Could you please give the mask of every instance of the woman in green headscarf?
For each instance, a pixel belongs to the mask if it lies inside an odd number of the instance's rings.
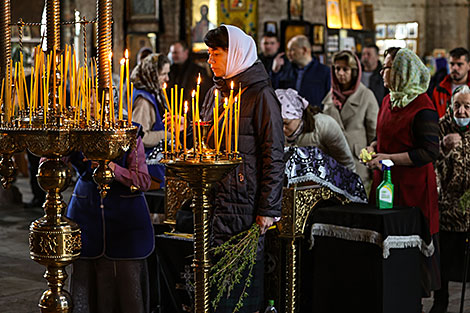
[[[394,202],[395,206],[419,207],[426,218],[434,243],[437,236],[439,225],[438,200],[436,178],[433,163],[439,157],[439,136],[438,115],[432,102],[426,93],[430,79],[429,71],[416,54],[408,49],[391,48],[386,51],[384,65],[381,71],[385,87],[389,88],[390,94],[385,97],[379,112],[377,123],[377,139],[367,149],[377,153],[370,162],[366,162],[368,167],[375,170],[374,175],[370,203],[375,203],[375,190],[382,180],[381,160],[389,159],[393,161],[394,165],[391,170],[392,181],[395,187]],[[431,268],[439,268],[436,263],[426,266],[426,273],[422,273],[424,296],[430,296],[430,291],[439,288],[440,282],[440,276],[438,270],[432,272]],[[435,262],[436,258],[425,260],[429,263]]]

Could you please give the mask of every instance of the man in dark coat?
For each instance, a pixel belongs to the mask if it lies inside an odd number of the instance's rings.
[[[189,101],[191,96],[191,91],[196,89],[198,75],[201,75],[200,93],[205,94],[212,85],[212,80],[207,73],[206,69],[198,65],[191,60],[189,56],[189,49],[185,41],[179,41],[174,43],[170,47],[170,51],[173,64],[170,66],[169,80],[168,84],[170,88],[177,84],[179,88],[184,87],[184,99]]]
[[[269,77],[261,62],[257,60],[255,41],[238,28],[230,25],[224,25],[206,33],[205,42],[209,49],[209,63],[214,74],[214,86],[206,95],[201,113],[203,120],[209,121],[213,120],[214,94],[216,88],[222,97],[229,97],[231,81],[236,86],[241,85],[242,90],[240,110],[239,139],[239,152],[244,162],[227,175],[215,188],[214,209],[211,221],[211,245],[220,245],[233,236],[250,228],[254,222],[259,224],[262,235],[272,225],[275,218],[281,216],[281,204],[283,181],[285,164],[283,160],[284,138],[280,104],[269,82]],[[263,296],[263,248],[264,236],[261,237],[251,285],[246,291],[249,295],[245,300],[241,312],[253,313],[259,310]],[[228,299],[222,299],[216,312],[232,312],[234,303],[230,299],[238,299],[242,290],[234,290]],[[220,100],[219,113],[224,109]],[[213,138],[209,138],[208,143],[213,142]]]
[[[383,98],[389,93],[388,89],[384,87],[384,82],[382,76],[380,72],[382,69],[382,65],[379,59],[379,51],[378,47],[374,44],[368,45],[362,50],[361,58],[362,72],[361,82],[373,92],[379,106],[381,106]]]
[[[258,56],[265,68],[268,73],[271,73],[273,61],[278,52],[280,45],[277,35],[271,32],[266,32],[263,36],[261,40],[260,49],[261,47],[261,52]]]
[[[310,105],[323,108],[322,101],[331,89],[331,83],[330,68],[320,63],[317,59],[312,56],[312,50],[311,45],[308,39],[305,35],[297,35],[288,42],[288,49],[287,53],[288,61],[284,59],[284,53],[279,53],[275,58],[273,63],[271,76],[272,80],[273,89],[286,89],[291,88],[298,91],[299,95],[306,99]]]

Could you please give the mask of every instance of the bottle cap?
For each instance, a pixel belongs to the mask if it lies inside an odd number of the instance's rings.
[[[270,306],[274,306],[274,300],[268,300],[268,305]]]
[[[390,159],[387,159],[379,161],[382,165],[382,169],[384,170],[388,170],[394,165],[393,161],[389,160]]]

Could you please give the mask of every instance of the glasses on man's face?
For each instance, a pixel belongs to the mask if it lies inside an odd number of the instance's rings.
[[[386,67],[381,67],[383,68],[379,71],[380,75],[384,75],[383,74],[386,69],[391,69],[391,66],[384,66]]]

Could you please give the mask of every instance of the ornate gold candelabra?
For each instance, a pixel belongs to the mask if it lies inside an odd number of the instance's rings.
[[[45,70],[32,73],[31,85],[36,78],[45,85],[39,85],[45,100],[41,107],[31,93],[29,108],[21,107],[21,82],[12,80],[11,57],[10,0],[3,0],[0,5],[0,78],[6,87],[2,91],[2,107],[0,125],[0,170],[2,186],[8,187],[14,179],[15,169],[11,158],[12,154],[26,149],[38,156],[45,157],[46,161],[40,165],[37,177],[40,187],[47,192],[46,200],[43,206],[45,215],[31,224],[29,238],[31,259],[47,267],[44,276],[48,282],[49,289],[44,292],[39,302],[39,306],[42,312],[72,312],[73,304],[70,295],[63,287],[67,276],[65,268],[79,257],[81,248],[80,230],[77,224],[63,216],[65,204],[62,200],[61,192],[67,187],[70,181],[69,167],[60,159],[73,151],[82,151],[88,159],[99,161],[100,166],[95,170],[93,177],[104,197],[114,176],[107,165],[109,161],[119,157],[122,153],[135,145],[136,128],[121,120],[115,121],[111,91],[112,83],[110,78],[111,64],[109,57],[111,50],[111,0],[97,0],[98,37],[98,66],[97,70],[98,84],[94,87],[95,101],[102,105],[94,112],[99,112],[99,116],[90,117],[91,103],[89,98],[81,97],[80,106],[61,106],[61,97],[66,98],[58,90],[64,87],[61,64],[66,57],[60,59],[60,0],[46,0],[48,63],[50,70],[46,88]],[[18,108],[11,92],[12,87],[18,97]],[[80,116],[86,112],[88,116],[86,120],[80,121]],[[21,75],[22,65],[21,63],[15,76]],[[41,54],[43,61],[46,65],[46,57]],[[82,92],[91,90],[84,87]],[[33,105],[35,99],[37,106]]]
[[[211,267],[209,253],[209,216],[211,209],[211,204],[209,200],[209,195],[211,187],[242,162],[236,153],[221,153],[217,155],[213,149],[208,148],[206,141],[208,131],[210,125],[205,124],[201,133],[203,150],[198,152],[196,148],[194,148],[186,154],[168,154],[161,162],[165,164],[168,170],[189,184],[193,194],[193,198],[191,206],[194,217],[194,251],[193,266],[195,277],[195,313],[205,313],[210,311],[209,271]],[[195,142],[199,142],[196,138]]]

